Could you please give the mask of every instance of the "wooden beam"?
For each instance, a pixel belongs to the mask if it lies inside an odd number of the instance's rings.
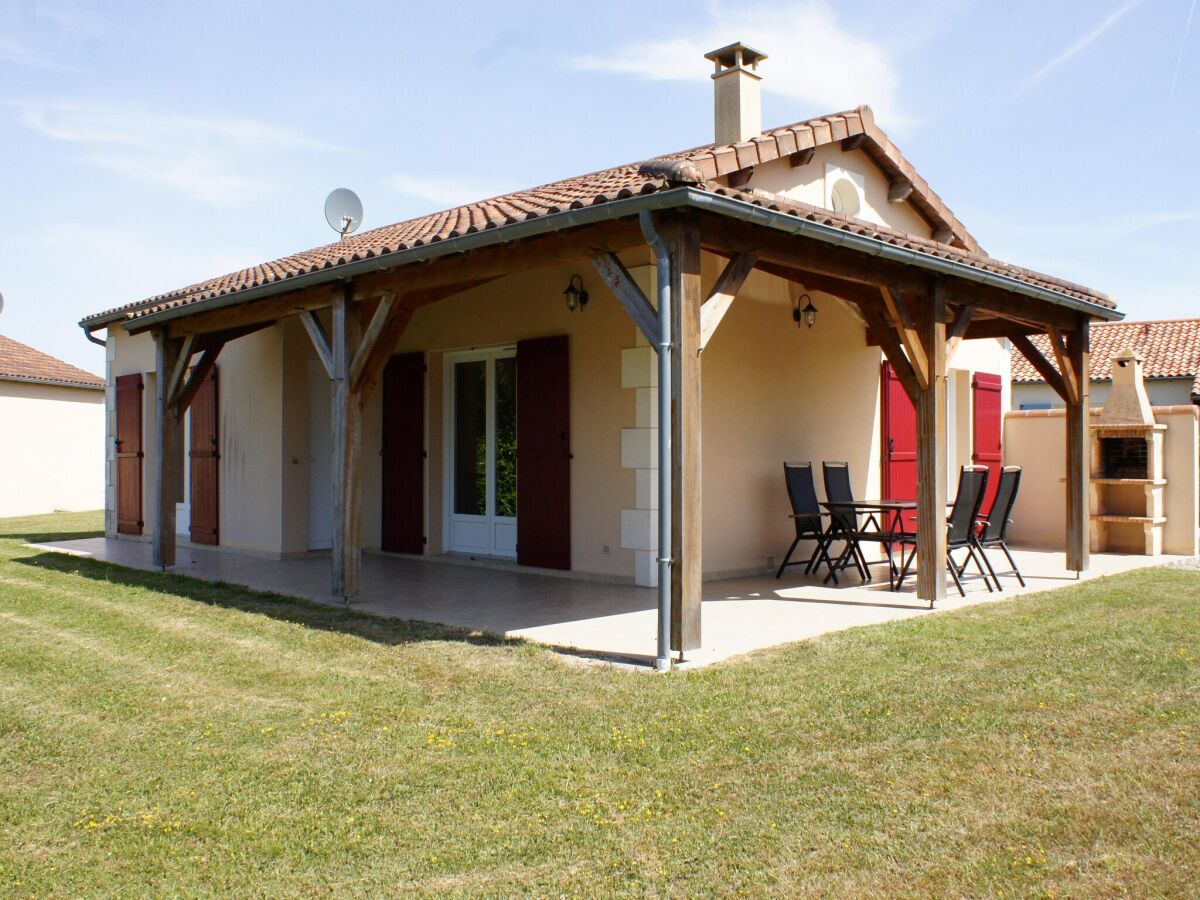
[[[1014,332],[1008,336],[1016,349],[1024,356],[1047,383],[1063,400],[1068,405],[1071,401],[1071,394],[1058,369],[1043,355],[1026,335]]]
[[[727,178],[729,187],[734,188],[742,187],[749,183],[754,173],[754,166],[747,166],[747,167],[730,172]]]
[[[919,390],[916,403],[917,421],[917,543],[918,548],[917,595],[931,605],[945,598],[947,532],[946,511],[947,487],[946,483],[947,453],[946,430],[946,354],[945,295],[941,284],[933,279],[928,300],[921,306],[918,321],[919,336],[926,353],[928,365],[928,382]]]
[[[179,362],[183,341],[169,337],[163,330],[155,330],[154,335],[156,354],[156,450],[154,492],[152,561],[155,566],[165,569],[175,565],[176,551],[176,483],[179,476],[176,453],[179,447],[181,429],[179,421],[171,410],[169,392],[170,379]]]
[[[790,154],[788,157],[790,165],[792,168],[804,166],[811,162],[815,154],[815,147],[809,147]]]
[[[188,334],[200,335],[258,324],[269,323],[305,310],[322,308],[330,306],[330,292],[336,285],[322,285],[316,288],[293,291],[263,299],[207,311],[198,310],[194,313],[171,321],[165,327],[170,337],[182,337]],[[136,326],[130,329],[132,333],[137,333],[143,329]]]
[[[958,309],[947,331],[947,360],[951,359],[961,343],[974,316],[975,307],[970,304],[963,304]]]
[[[906,305],[897,292],[887,285],[880,285],[879,290],[890,319],[900,338],[912,367],[919,389],[925,390],[931,383],[927,350],[923,343]]]
[[[842,151],[851,151],[859,149],[865,141],[867,136],[864,132],[858,134],[849,136],[843,139],[841,143],[841,147]]]
[[[406,295],[417,291],[452,286],[470,280],[489,279],[578,260],[599,254],[619,252],[645,244],[636,217],[539,236],[451,256],[428,263],[412,264],[356,279],[356,293],[387,290]]]
[[[360,277],[355,282],[356,298],[378,296],[387,292],[408,294],[430,289],[451,287],[572,261],[601,252],[617,252],[645,244],[636,219],[631,217],[450,255],[432,262],[407,264]],[[330,306],[329,291],[337,285],[328,283],[214,310],[200,311],[171,321],[167,326],[170,336],[217,331],[254,322],[273,321],[307,310]],[[134,326],[129,331],[136,333],[154,326]]]
[[[330,340],[319,318],[314,310],[302,310],[298,316],[318,356],[324,367],[328,377],[333,378],[333,361]]]
[[[672,562],[672,650],[686,651],[699,647],[701,642],[702,550],[701,456],[701,392],[700,317],[702,295],[700,242],[695,216],[683,213],[656,217],[655,226],[666,245],[671,268],[672,376],[672,544],[670,550]]]
[[[384,369],[417,310],[423,307],[495,280],[497,276],[490,276],[451,286],[420,291],[405,295],[396,303],[382,333],[362,367],[356,384],[351,387],[358,392],[360,405],[365,407]]]
[[[754,267],[757,259],[753,254],[737,254],[726,265],[709,295],[701,307],[699,348],[702,352],[723,318]]]
[[[352,391],[358,392],[361,388],[361,383],[364,370],[386,328],[390,323],[397,304],[397,296],[393,293],[388,293],[382,298],[374,312],[366,329],[356,349],[349,371]]]
[[[1077,403],[1080,395],[1080,386],[1076,374],[1073,370],[1068,356],[1066,342],[1063,334],[1058,328],[1050,327],[1046,333],[1057,362],[1059,371],[1068,393],[1067,398],[1068,403]]]
[[[876,334],[886,358],[896,372],[898,378],[910,399],[915,406],[920,389],[911,365],[892,327],[886,320],[881,309],[875,306],[862,307],[862,312],[872,332]]]
[[[1081,316],[1077,330],[1066,335],[1065,359],[1080,388],[1073,400],[1067,403],[1065,422],[1066,430],[1066,484],[1067,530],[1066,568],[1077,573],[1088,570],[1090,545],[1090,481],[1089,390],[1090,386],[1089,367],[1090,344],[1089,321]]]
[[[659,341],[658,334],[658,316],[657,312],[615,253],[592,255],[591,261],[598,274],[617,298],[647,342],[657,351]]]
[[[948,244],[952,243],[954,236],[953,230],[946,226],[942,226],[935,229],[931,235],[931,239],[939,243]]]
[[[891,182],[889,186],[888,199],[890,203],[901,203],[907,201],[911,195],[914,188],[912,183],[906,179],[901,178]]]
[[[182,421],[183,417],[202,385],[204,380],[212,369],[226,341],[221,340],[210,345],[201,352],[196,363],[192,368],[177,395],[171,399],[170,406],[177,420]]]
[[[175,364],[171,372],[165,395],[168,400],[168,405],[179,389],[190,362],[191,357],[194,350],[195,336],[189,334],[182,341]]]
[[[349,368],[358,343],[361,324],[352,304],[353,285],[347,284],[342,294],[335,298],[333,305],[333,332],[331,345],[333,364],[332,417],[332,593],[348,602],[359,593],[361,558],[361,521],[360,508],[362,461],[362,411],[358,398],[351,390]]]

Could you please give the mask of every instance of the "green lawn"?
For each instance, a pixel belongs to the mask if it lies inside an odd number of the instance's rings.
[[[0,521],[0,893],[78,895],[567,894],[1093,895],[1194,895],[1200,872],[1200,573],[1155,568],[1010,602],[847,632],[687,674],[661,676],[573,664],[529,645],[376,618],[217,585],[40,553],[22,545],[31,536],[98,530],[98,515]]]

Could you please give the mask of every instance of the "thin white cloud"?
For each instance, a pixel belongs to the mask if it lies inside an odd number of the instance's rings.
[[[164,187],[216,206],[237,206],[259,199],[270,191],[272,161],[282,154],[329,151],[339,149],[298,132],[249,118],[188,116],[96,104],[62,102],[21,107],[21,121],[29,128],[51,140],[78,145],[83,161],[155,187]]]
[[[1169,96],[1173,96],[1177,83],[1179,74],[1181,67],[1188,36],[1192,22],[1197,6],[1197,0],[1192,0],[1180,43],[1180,48],[1173,74]]]
[[[1100,22],[1087,31],[1060,53],[1032,74],[1019,88],[1017,96],[1021,95],[1056,67],[1069,60],[1085,49],[1143,1],[1141,0],[1127,0],[1127,2],[1111,12]]]
[[[765,52],[769,58],[762,64],[763,90],[797,101],[794,119],[853,107],[864,102],[871,105],[880,120],[894,126],[908,121],[898,102],[898,77],[888,50],[879,43],[866,39],[841,23],[832,8],[820,0],[804,0],[790,4],[775,3],[732,7],[725,4],[714,4],[708,21],[673,38],[632,43],[611,52],[590,54],[572,61],[571,66],[584,70],[621,73],[649,80],[695,80],[702,78],[707,64],[702,54],[738,40]]]
[[[390,176],[387,180],[388,185],[399,193],[433,205],[440,209],[453,207],[492,197],[520,188],[493,182],[477,181],[439,175],[418,175],[404,173]]]

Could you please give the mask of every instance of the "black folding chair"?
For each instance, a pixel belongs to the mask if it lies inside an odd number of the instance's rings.
[[[785,568],[791,565],[802,565],[801,561],[791,562],[791,557],[801,540],[810,539],[818,542],[812,554],[805,563],[805,575],[810,574],[822,560],[828,565],[832,565],[828,556],[822,520],[823,514],[816,494],[811,462],[791,463],[784,462],[784,469],[786,486],[792,510],[791,516],[795,527],[795,537],[776,573],[777,579],[781,578]]]
[[[1025,583],[1014,559],[1006,544],[1007,530],[1011,522],[1011,515],[1018,492],[1022,470],[1020,466],[1007,466],[1002,469],[996,494],[990,514],[979,522],[976,533],[975,543],[996,585],[997,590],[1002,590],[998,577],[984,549],[997,546],[1003,551],[1012,569],[1004,574],[1014,574],[1023,588]]]
[[[830,510],[831,524],[826,533],[826,548],[836,540],[846,541],[844,551],[830,567],[830,574],[826,577],[837,583],[837,571],[844,570],[853,562],[864,582],[870,580],[869,565],[885,563],[889,566],[889,581],[895,578],[896,568],[890,556],[890,549],[898,540],[899,536],[884,529],[873,513],[867,513],[865,521],[860,522],[859,514],[851,505],[854,499],[849,472],[848,463],[843,461],[826,461],[822,463],[827,502]],[[868,561],[860,548],[863,542],[876,542],[888,548],[889,554],[884,560]],[[839,508],[839,503],[849,504]]]
[[[981,505],[986,493],[988,470],[982,466],[962,466],[956,497],[947,522],[947,546],[946,557],[950,573],[960,594],[966,597],[961,578],[968,562],[974,561],[989,591],[994,590],[977,552],[975,531]],[[898,536],[898,542],[911,546],[897,582],[897,588],[902,585],[917,554],[918,542],[916,534],[904,533]],[[955,550],[965,549],[968,554],[960,567],[952,557]]]

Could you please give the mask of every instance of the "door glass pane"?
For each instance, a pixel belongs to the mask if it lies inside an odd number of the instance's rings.
[[[517,517],[516,444],[517,437],[516,422],[516,357],[496,358],[495,365],[495,426],[496,430],[495,473],[495,515],[503,517]]]
[[[486,422],[486,362],[480,360],[455,364],[454,374],[455,408],[454,474],[455,513],[469,515],[486,515],[486,479],[487,457]]]

